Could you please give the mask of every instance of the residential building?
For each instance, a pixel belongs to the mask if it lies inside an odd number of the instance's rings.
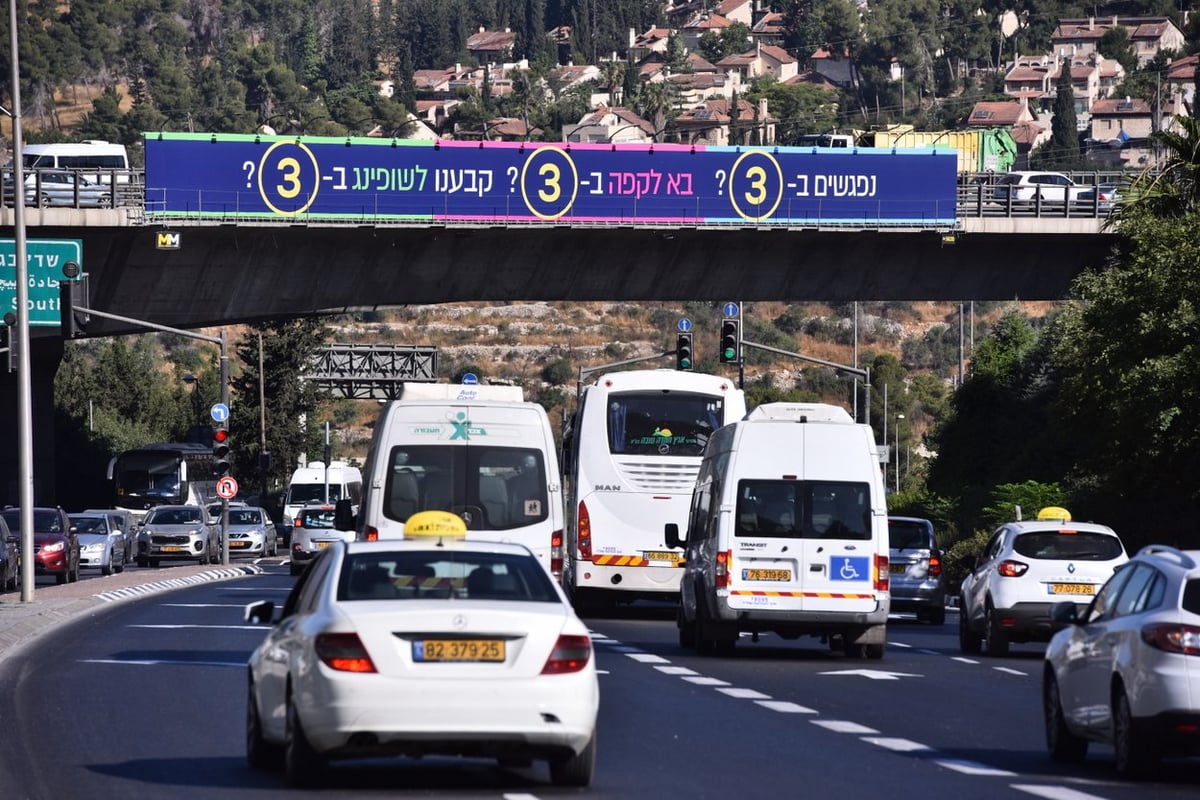
[[[675,118],[673,125],[680,144],[731,145],[732,101],[724,99],[706,101],[686,110]],[[738,113],[737,126],[746,136],[745,141],[751,142],[756,133],[759,143],[771,143],[775,141],[775,127],[778,120],[770,116],[766,99],[759,101],[757,106],[740,97],[737,102]]]
[[[730,20],[718,14],[706,14],[689,22],[680,29],[686,47],[689,51],[698,49],[700,40],[706,33],[713,32],[719,35],[729,26]]]
[[[629,49],[630,57],[635,61],[639,61],[653,53],[666,54],[668,50],[668,43],[672,30],[668,28],[653,28],[639,35],[631,28],[629,32]]]
[[[562,141],[580,143],[654,143],[657,139],[654,124],[638,116],[633,110],[620,107],[599,106],[593,111],[583,116],[576,125],[564,125]]]
[[[739,73],[743,82],[748,83],[769,74],[781,83],[797,76],[799,72],[798,61],[782,48],[771,45],[756,44],[754,48],[746,52],[728,56],[717,63],[717,68],[729,71],[735,71]]]
[[[732,22],[739,22],[748,26],[753,25],[756,0],[722,0],[716,9],[716,14],[721,16]]]
[[[495,62],[503,62],[512,58],[516,36],[508,27],[503,31],[489,31],[481,26],[478,31],[467,38],[466,47],[468,52],[482,63]]]
[[[1185,57],[1175,59],[1169,64],[1167,72],[1163,79],[1164,83],[1169,89],[1172,96],[1177,97],[1191,108],[1194,114],[1196,110],[1195,94],[1196,84],[1196,71],[1200,64],[1200,54],[1193,54]]]
[[[1111,17],[1061,18],[1051,37],[1051,46],[1054,51],[1077,55],[1098,52],[1099,41],[1107,31],[1118,26],[1126,29],[1131,44],[1137,56],[1139,66],[1145,66],[1159,51],[1168,49],[1182,52],[1187,42],[1184,35],[1169,17],[1143,17],[1115,15]]]
[[[751,26],[751,35],[755,42],[766,45],[783,46],[785,29],[783,14],[771,12],[764,15]]]

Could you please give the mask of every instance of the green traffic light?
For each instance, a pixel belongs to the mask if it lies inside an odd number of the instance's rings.
[[[685,358],[681,358],[679,362],[680,369],[691,369],[691,363],[690,359]]]
[[[727,347],[723,352],[723,358],[727,361],[731,361],[735,359],[736,355],[735,349],[731,347]]]

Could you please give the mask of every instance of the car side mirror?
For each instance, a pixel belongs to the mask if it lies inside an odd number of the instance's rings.
[[[664,535],[667,546],[675,548],[683,548],[685,545],[685,539],[681,538],[678,524],[674,523],[666,523],[664,527]]]
[[[245,607],[244,616],[246,624],[259,625],[272,624],[274,613],[274,605],[273,601],[267,600],[253,602]]]
[[[356,530],[357,526],[357,519],[353,511],[352,499],[348,498],[344,498],[336,501],[335,508],[334,529],[341,531],[349,531]]]

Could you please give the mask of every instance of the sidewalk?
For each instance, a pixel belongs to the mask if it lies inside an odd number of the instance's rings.
[[[58,585],[35,580],[32,602],[21,602],[21,590],[0,594],[0,662],[16,653],[22,646],[62,621],[96,611],[113,602],[212,581],[226,580],[261,573],[263,569],[253,562],[228,565],[179,565],[156,568],[130,568],[121,573],[105,577],[91,577],[72,583]]]

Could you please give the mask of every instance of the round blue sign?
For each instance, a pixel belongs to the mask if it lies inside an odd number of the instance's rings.
[[[692,321],[688,318],[680,318],[677,324],[677,327],[680,332],[686,332],[691,330],[692,326]]]
[[[223,403],[215,403],[210,410],[210,416],[215,422],[222,423],[228,420],[229,416],[229,407]]]
[[[739,314],[739,307],[737,303],[732,302],[728,302],[723,305],[723,315],[727,318],[736,318]]]
[[[465,373],[462,377],[461,381],[465,385],[474,385],[478,384],[478,378],[475,374],[471,373]]]

